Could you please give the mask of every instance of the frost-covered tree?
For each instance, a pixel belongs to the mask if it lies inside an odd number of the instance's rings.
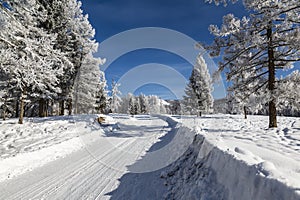
[[[140,113],[143,114],[147,114],[149,111],[149,105],[147,97],[143,94],[140,94],[138,97],[140,104]]]
[[[139,96],[135,96],[131,93],[126,94],[128,95],[122,97],[122,102],[119,111],[121,113],[134,115],[139,114],[147,114],[149,113],[154,114],[158,114],[163,113],[163,114],[167,113],[167,109],[166,106],[170,105],[165,101],[159,98],[158,96],[154,95],[145,96],[144,94],[140,94]]]
[[[4,1],[0,1],[0,61],[1,69],[0,86],[1,102],[3,110],[11,110],[10,107],[15,103],[15,114],[20,116],[19,122],[22,123],[24,114],[24,106],[29,107],[34,115],[47,116],[49,111],[54,110],[48,107],[53,107],[54,102],[60,100],[60,113],[63,114],[64,110],[65,101],[68,101],[69,115],[72,110],[73,98],[79,97],[73,94],[75,80],[84,74],[87,68],[98,65],[96,59],[92,57],[92,53],[97,50],[97,44],[93,39],[94,35],[94,31],[89,23],[87,15],[83,15],[81,8],[81,3],[76,0],[60,1],[62,0],[25,0],[21,1],[13,0],[8,0]],[[88,89],[97,88],[99,94],[102,82],[96,87],[92,85],[99,81],[90,81],[91,85],[86,87],[88,92],[87,96],[91,97],[89,107],[94,103],[95,98],[92,100],[93,92]],[[90,80],[96,79],[95,70],[91,70]],[[84,85],[83,81],[78,85]],[[84,76],[82,80],[87,80]],[[84,105],[84,100],[80,102]],[[37,104],[39,109],[35,109]]]
[[[280,113],[284,115],[289,115],[293,116],[298,114],[296,113],[300,113],[300,71],[296,70],[286,77],[282,78],[277,82],[277,86],[275,86],[279,89],[277,91],[278,93],[276,94],[278,98],[278,105]]]
[[[128,113],[129,101],[129,96],[127,95],[125,95],[120,98],[122,99],[121,104],[119,109],[119,113],[123,113],[126,114]]]
[[[192,73],[189,79],[189,82],[187,86],[185,91],[185,95],[183,98],[183,102],[182,102],[186,110],[191,114],[195,114],[199,116],[201,116],[202,112],[203,112],[207,113],[212,111],[213,104],[212,89],[212,83],[205,60],[203,59],[202,55],[199,54],[197,58],[196,63],[192,71]]]
[[[97,87],[96,100],[95,104],[95,108],[97,112],[102,113],[102,114],[107,112],[108,104],[109,106],[108,99],[108,94],[106,81],[104,72],[100,71],[100,81]]]
[[[251,88],[253,93],[262,88],[266,88],[265,93],[265,99],[268,103],[269,108],[269,127],[277,127],[276,108],[277,100],[276,93],[276,71],[293,67],[293,63],[300,60],[300,26],[300,0],[294,0],[289,1],[281,0],[244,0],[243,2],[246,9],[250,11],[250,16],[240,19],[231,14],[224,16],[221,29],[214,25],[210,25],[210,31],[215,37],[213,44],[204,48],[209,50],[212,56],[216,56],[223,55],[223,60],[219,65],[219,71],[226,71],[227,80],[232,81],[246,70],[255,68],[255,76],[249,79],[249,83],[258,79],[265,79],[264,82],[259,81],[256,87]],[[226,3],[228,0],[214,0],[217,3]],[[239,60],[241,57],[244,64],[240,65]],[[212,3],[213,0],[207,0]]]
[[[245,119],[247,119],[247,115],[248,113],[252,113],[252,114],[257,112],[257,110],[261,109],[261,103],[260,98],[263,93],[263,89],[265,89],[266,88],[261,88],[260,90],[256,90],[252,89],[255,88],[259,83],[259,81],[263,82],[264,80],[263,78],[262,80],[258,78],[254,80],[251,79],[256,76],[256,72],[255,68],[254,68],[243,71],[238,76],[233,79],[232,84],[228,89],[231,94],[231,100],[233,104],[233,108],[232,108],[234,112],[243,112],[244,114]],[[240,61],[241,66],[243,62],[244,61]]]
[[[149,108],[149,112],[152,114],[159,114],[160,112],[160,98],[159,100],[158,96],[154,95],[150,95],[149,97],[148,95]]]
[[[139,99],[139,98],[137,95],[135,98],[135,105],[134,106],[135,110],[135,114],[141,114],[141,105]]]
[[[7,33],[10,36],[5,39],[1,40],[1,57],[3,56],[7,58],[1,66],[3,71],[7,74],[10,79],[10,84],[15,86],[15,92],[20,92],[20,114],[19,123],[23,123],[24,109],[25,101],[29,101],[29,97],[36,98],[40,96],[47,98],[51,98],[59,93],[58,82],[58,76],[62,74],[62,68],[55,68],[56,65],[63,65],[65,61],[63,56],[61,56],[60,52],[53,49],[53,40],[54,36],[48,33],[39,27],[39,19],[42,18],[43,13],[39,11],[39,5],[35,0],[27,1],[10,1],[1,2],[1,13],[5,14],[7,19],[6,24],[4,23],[0,34],[3,39]]]
[[[6,119],[9,115],[13,115],[14,111],[15,96],[14,95],[14,87],[10,82],[9,76],[8,78],[5,73],[0,69],[0,113],[1,111],[0,115],[2,115],[3,120],[7,120]]]
[[[96,96],[98,91],[101,86],[101,82],[99,81],[104,81],[104,88],[106,80],[100,79],[100,77],[104,77],[103,73],[104,72],[100,71],[100,65],[104,62],[100,59],[94,58],[92,54],[92,52],[90,52],[85,58],[80,69],[78,70],[77,77],[75,81],[73,98],[74,100],[74,110],[75,114],[92,113],[94,113],[95,107],[95,102],[97,101]]]
[[[169,113],[173,115],[183,114],[180,112],[182,111],[181,108],[181,102],[178,100],[170,100],[168,101],[170,104],[169,109],[170,109]]]
[[[128,96],[129,102],[128,109],[127,113],[133,116],[133,115],[137,114],[137,109],[135,96],[133,94],[129,93]]]
[[[160,100],[160,114],[167,114],[167,107],[169,104],[165,101],[161,99]]]
[[[120,84],[115,82],[116,81],[112,81],[112,88],[111,95],[110,108],[113,113],[119,112],[122,101],[121,97],[118,95],[121,95],[121,93],[118,88],[119,88]]]
[[[73,92],[75,80],[85,59],[89,56],[91,52],[95,52],[97,49],[97,43],[93,40],[95,32],[88,20],[88,15],[84,15],[81,6],[81,2],[74,0],[69,0],[65,1],[57,0],[46,1],[42,0],[38,0],[47,12],[47,17],[42,26],[49,32],[57,35],[55,43],[55,48],[60,50],[68,59],[72,64],[72,68],[65,69],[62,76],[60,76],[60,88],[62,92],[60,94],[60,114],[63,116],[66,104],[68,106],[69,114],[72,114],[73,102]]]
[[[147,96],[149,107],[149,113],[154,114],[165,114],[166,112],[166,102],[158,97],[159,96],[153,95],[149,95],[151,96]]]

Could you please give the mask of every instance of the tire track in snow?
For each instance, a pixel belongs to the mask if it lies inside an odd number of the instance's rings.
[[[117,179],[121,177],[126,172],[126,166],[132,164],[145,153],[145,152],[154,142],[158,141],[158,135],[162,135],[166,133],[162,121],[161,126],[157,127],[157,131],[154,133],[152,128],[147,132],[147,126],[144,126],[145,130],[142,132],[149,134],[146,138],[133,136],[128,138],[118,138],[118,144],[114,144],[114,148],[110,149],[111,145],[107,145],[109,138],[103,138],[103,142],[98,142],[86,148],[92,148],[96,151],[92,152],[95,156],[89,154],[86,150],[82,150],[64,158],[55,161],[49,166],[43,167],[40,169],[21,176],[20,179],[24,177],[30,178],[31,176],[35,177],[34,172],[38,173],[45,169],[52,168],[53,173],[51,174],[40,175],[37,176],[36,181],[32,181],[27,185],[19,186],[5,193],[0,192],[0,199],[78,199],[97,199],[110,198],[104,195],[117,187],[118,183]],[[62,162],[67,162],[60,168],[59,164]],[[12,181],[8,187],[12,187],[15,182],[11,180]],[[101,148],[97,148],[97,143],[102,144]],[[6,187],[0,184],[0,189]],[[130,133],[131,130],[127,130],[126,132]]]
[[[99,177],[93,177],[86,182],[88,182],[90,186],[86,192],[80,196],[76,196],[76,198],[80,199],[84,199],[89,198],[96,199],[100,197],[101,195],[101,199],[103,199],[105,194],[106,193],[112,190],[116,184],[115,185],[114,177],[119,177],[121,176],[123,172],[119,170],[121,166],[124,166],[127,162],[128,164],[128,160],[118,159],[118,158],[116,159],[112,159],[111,158],[112,162],[110,162],[109,166],[115,166],[113,167],[108,168],[104,171],[100,171],[102,172],[97,176]],[[129,152],[140,152],[140,154],[131,154],[129,158],[127,155],[127,159],[130,159],[130,161],[133,161],[140,157],[140,156],[144,151],[145,145],[138,145],[141,144],[145,144],[149,147],[150,145],[146,143],[150,140],[142,139],[142,143],[139,139],[135,139],[131,145],[127,145],[128,148],[123,149],[122,153],[117,157],[122,158],[120,157],[125,157],[128,153]],[[98,181],[102,175],[105,175],[101,178],[106,180],[103,182]],[[85,194],[89,194],[88,196]],[[108,173],[108,176],[104,176],[107,175]],[[110,172],[113,171],[113,173]],[[99,173],[94,173],[97,174]],[[118,175],[115,174],[120,174]]]
[[[79,173],[77,173],[73,176],[67,179],[68,180],[64,182],[60,182],[60,186],[48,191],[49,192],[43,196],[46,197],[50,199],[54,199],[50,196],[59,196],[64,194],[68,194],[67,196],[71,195],[73,193],[68,191],[72,191],[71,189],[75,187],[70,187],[69,189],[68,185],[72,184],[73,182],[78,183],[80,183],[79,185],[77,184],[77,187],[81,187],[83,183],[87,181],[89,176],[93,177],[96,174],[105,168],[102,164],[102,167],[100,162],[99,164],[99,161],[95,159],[88,159],[91,161],[87,162],[90,164],[86,166],[86,167],[79,170]],[[103,158],[107,157],[108,155],[112,155],[112,151],[114,150],[112,150],[108,152]],[[127,143],[125,142],[121,144],[124,145],[122,144]],[[98,167],[101,166],[101,168]],[[68,188],[63,188],[66,187]],[[54,193],[57,192],[59,193]]]
[[[59,185],[59,183],[64,183],[65,180],[68,180],[73,176],[79,175],[87,169],[93,165],[98,162],[98,161],[93,158],[92,159],[90,155],[89,157],[84,157],[73,163],[71,165],[64,168],[63,171],[58,171],[56,175],[54,176],[50,176],[30,186],[30,191],[28,187],[24,188],[24,190],[19,193],[17,193],[7,199],[38,199],[39,199],[38,196],[42,193],[46,191],[50,188],[57,189],[59,189],[57,185]],[[110,155],[110,153],[114,150],[110,150],[104,154],[103,157]],[[128,141],[123,141],[122,143],[116,147],[120,147]],[[63,182],[58,182],[58,180],[63,180]]]
[[[107,177],[103,176],[103,175],[107,174],[110,170],[115,170],[108,166],[112,166],[112,162],[115,160],[117,161],[121,159],[123,155],[123,154],[120,153],[116,151],[113,151],[111,155],[106,161],[102,160],[101,162],[96,162],[95,169],[88,169],[89,173],[80,180],[82,181],[72,181],[76,183],[77,184],[70,188],[84,188],[85,193],[83,194],[73,195],[77,193],[77,192],[82,193],[82,191],[74,190],[70,193],[65,192],[64,195],[64,199],[71,196],[75,196],[77,200],[78,199],[85,199],[81,197],[86,194],[91,194],[90,190],[98,183],[102,184],[101,178],[102,179]],[[125,145],[128,146],[132,145],[134,141],[130,141]],[[108,180],[109,180],[113,177],[114,173],[108,173],[111,174],[111,175]],[[107,163],[108,164],[103,164],[103,163]],[[57,195],[60,196],[62,195]]]

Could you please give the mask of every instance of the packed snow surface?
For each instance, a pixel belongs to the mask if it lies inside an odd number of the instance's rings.
[[[135,118],[123,115],[117,118],[119,129],[113,130],[108,127],[102,127],[95,120],[98,115],[89,115],[85,116],[65,117],[56,117],[45,119],[27,119],[23,125],[18,125],[16,120],[2,122],[1,127],[1,155],[3,155],[0,161],[1,178],[0,187],[0,199],[109,199],[108,193],[117,188],[119,182],[118,179],[128,172],[127,166],[134,163],[143,156],[150,147],[159,140],[159,138],[167,133],[167,123],[160,119],[148,116],[139,116]],[[14,148],[7,148],[9,146]]]
[[[238,115],[209,115],[201,117],[189,116],[152,116],[146,115],[132,116],[117,114],[113,114],[110,119],[116,122],[117,128],[105,127],[99,125],[95,120],[98,115],[87,115],[68,117],[55,117],[43,119],[27,119],[24,125],[18,125],[16,120],[1,121],[0,132],[0,199],[225,199],[300,199],[300,118],[278,117],[278,128],[268,129],[268,118],[264,116],[249,116],[247,120]]]

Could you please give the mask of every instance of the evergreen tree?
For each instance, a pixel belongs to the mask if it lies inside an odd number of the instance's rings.
[[[110,107],[112,112],[114,113],[119,112],[119,111],[121,104],[122,100],[119,95],[121,95],[121,93],[118,88],[119,88],[120,84],[119,84],[114,81],[112,81],[112,85],[111,98]]]
[[[277,83],[276,87],[278,87],[276,97],[277,95],[277,100],[280,113],[284,115],[294,116],[298,116],[300,113],[300,71],[296,70],[286,77],[280,79]]]
[[[96,111],[103,114],[107,112],[108,105],[108,97],[107,93],[108,93],[106,88],[107,88],[106,80],[105,77],[104,72],[101,71],[100,76],[100,81],[97,87],[96,99],[95,106]]]
[[[149,97],[148,95],[149,109],[149,113],[154,114],[160,114],[160,98],[159,100],[158,96],[154,95],[150,95]]]
[[[77,74],[77,77],[75,81],[73,98],[75,106],[75,111],[74,109],[75,114],[92,113],[94,113],[95,107],[95,103],[97,100],[96,96],[99,89],[99,87],[101,91],[101,82],[99,81],[103,81],[105,82],[106,81],[102,79],[100,80],[100,77],[105,77],[101,74],[104,72],[100,71],[100,66],[103,62],[99,59],[94,58],[92,54],[92,52],[90,52],[83,62],[82,65]]]
[[[252,69],[249,69],[242,72],[232,81],[232,85],[228,89],[231,93],[231,100],[233,104],[233,111],[236,112],[240,112],[240,111],[244,113],[244,118],[247,119],[247,115],[250,111],[252,114],[256,112],[256,110],[260,109],[261,103],[260,99],[259,98],[265,88],[261,88],[260,90],[256,90],[253,94],[253,88],[255,88],[259,81],[264,81],[264,79],[260,80],[261,79],[257,79],[253,81],[252,78],[256,76],[255,68]],[[241,64],[243,63],[242,61]]]
[[[281,0],[274,1],[272,0],[244,0],[244,5],[251,13],[249,17],[244,17],[241,19],[234,17],[231,13],[223,17],[223,24],[221,28],[211,25],[210,30],[215,37],[214,44],[204,47],[210,51],[212,56],[218,56],[223,53],[223,60],[219,65],[219,71],[227,71],[227,79],[231,81],[240,76],[240,74],[249,69],[255,69],[255,74],[249,81],[253,82],[260,78],[266,79],[263,83],[259,81],[255,88],[254,86],[249,93],[253,93],[262,88],[266,88],[265,94],[265,98],[268,103],[269,109],[269,127],[277,127],[276,108],[277,101],[276,96],[276,71],[284,69],[288,69],[292,67],[294,62],[300,61],[300,44],[300,31],[299,27],[300,23],[300,1],[296,0],[287,1]],[[242,57],[243,65],[238,62]],[[220,3],[220,0],[214,0],[215,3]],[[211,3],[213,0],[209,0]],[[228,2],[225,0],[223,2]]]
[[[128,97],[129,101],[128,112],[128,114],[132,115],[132,116],[136,114],[137,110],[135,109],[137,109],[136,102],[135,98],[133,94],[129,93],[128,95],[129,99]]]
[[[1,41],[1,57],[7,58],[1,66],[4,73],[6,73],[10,80],[10,85],[14,85],[15,91],[21,93],[20,98],[20,114],[19,123],[23,123],[24,109],[25,101],[29,101],[29,97],[36,98],[39,96],[43,96],[46,98],[51,98],[59,92],[58,83],[58,76],[60,76],[62,71],[61,68],[55,68],[54,65],[60,64],[64,63],[64,58],[60,53],[60,52],[53,49],[53,35],[49,34],[39,27],[39,20],[42,16],[43,12],[39,12],[39,4],[35,0],[30,1],[5,1],[5,7],[1,1],[1,12],[6,13],[7,20],[0,35],[7,38]],[[6,52],[2,51],[4,47]],[[6,36],[7,33],[9,37]],[[7,54],[6,56],[2,54]]]
[[[212,91],[212,84],[210,76],[205,61],[201,55],[199,54],[197,58],[197,60],[189,80],[190,81],[187,86],[185,91],[185,95],[183,99],[183,104],[186,110],[191,114],[197,114],[197,116],[201,116],[202,112],[203,112],[207,113],[212,111],[213,104]]]
[[[140,94],[139,96],[140,108],[140,113],[143,114],[147,114],[149,111],[149,104],[147,99],[145,95],[144,94]]]
[[[62,76],[60,76],[60,87],[61,91],[59,99],[60,101],[60,115],[64,114],[65,106],[66,104],[70,115],[72,113],[73,95],[75,80],[86,57],[89,57],[91,52],[95,52],[97,49],[97,43],[93,40],[95,32],[88,20],[88,16],[83,14],[81,7],[81,3],[76,0],[69,0],[65,1],[57,0],[46,1],[42,0],[37,0],[44,5],[44,7],[47,12],[47,19],[44,21],[43,26],[49,32],[57,35],[55,43],[55,48],[61,51],[68,59],[71,64],[72,62],[72,67],[64,70]]]

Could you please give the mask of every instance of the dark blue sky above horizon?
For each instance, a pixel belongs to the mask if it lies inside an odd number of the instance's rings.
[[[209,32],[207,27],[211,24],[221,25],[222,21],[222,17],[228,13],[232,13],[240,17],[247,14],[241,3],[230,4],[226,7],[205,3],[204,0],[190,0],[188,1],[176,0],[88,0],[82,0],[82,10],[89,15],[89,19],[96,32],[96,40],[100,43],[121,32],[136,28],[147,27],[160,27],[175,30],[188,36],[195,40],[210,44],[214,37]],[[148,63],[160,63],[172,67],[183,75],[187,80],[190,75],[193,66],[185,60],[173,53],[156,49],[139,49],[121,56],[110,65],[105,72],[109,86],[112,79],[117,81],[125,74],[133,68],[140,65]],[[165,99],[171,99],[176,98],[172,91],[163,86],[160,87],[156,84],[149,84],[140,87],[135,91],[131,91],[136,94],[143,93],[147,95],[151,94],[155,94]],[[220,98],[224,95],[215,91],[214,98]],[[181,86],[182,93],[185,86]],[[112,48],[118,48],[117,45]]]

